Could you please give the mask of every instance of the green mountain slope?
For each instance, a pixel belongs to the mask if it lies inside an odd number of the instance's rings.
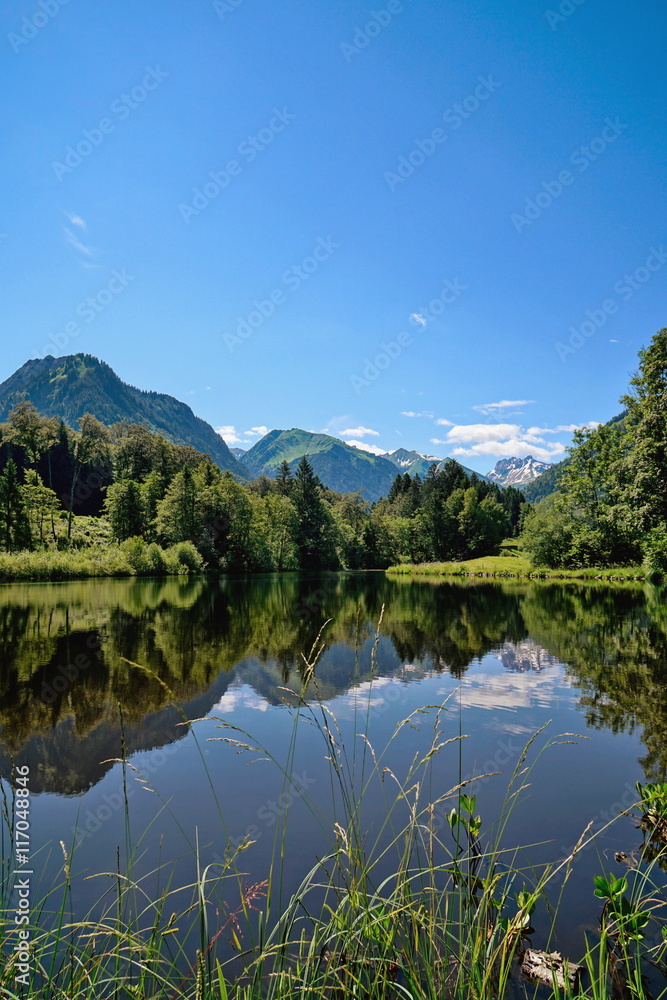
[[[244,479],[249,478],[246,470],[232,454],[226,444],[210,425],[193,413],[190,407],[169,395],[140,390],[123,382],[107,364],[90,355],[78,354],[57,358],[50,356],[28,361],[0,386],[0,421],[6,420],[12,409],[23,399],[29,399],[41,415],[59,418],[73,428],[77,428],[77,420],[88,411],[107,426],[120,421],[142,424],[177,444],[189,445],[207,454],[223,469],[228,469]]]
[[[361,491],[365,499],[374,501],[387,495],[397,474],[407,472],[411,475],[425,476],[432,464],[443,464],[440,459],[401,449],[387,455],[377,456],[357,449],[334,437],[293,428],[289,430],[273,430],[239,458],[253,477],[261,475],[274,476],[281,462],[286,460],[294,471],[303,456],[307,455],[314,470],[325,486],[343,493]],[[480,479],[486,478],[477,474]]]
[[[386,458],[364,452],[328,435],[311,433],[295,428],[288,430],[273,430],[253,446],[240,460],[253,476],[265,475],[273,477],[282,461],[287,461],[294,470],[302,457],[306,454],[313,468],[325,486],[343,493],[361,491],[366,500],[376,500],[387,495],[397,474],[397,467]]]

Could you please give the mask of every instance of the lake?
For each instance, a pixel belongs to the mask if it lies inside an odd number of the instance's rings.
[[[548,742],[502,833],[505,846],[522,846],[522,865],[565,858],[589,822],[597,829],[636,800],[635,782],[665,779],[667,747],[667,609],[662,592],[654,587],[551,584],[547,582],[427,582],[362,573],[232,579],[100,580],[58,584],[5,585],[0,591],[0,768],[5,782],[13,764],[30,767],[32,862],[41,893],[62,880],[64,842],[73,874],[73,914],[99,913],[104,880],[84,876],[116,870],[117,854],[152,886],[158,866],[166,866],[183,886],[195,878],[195,850],[202,866],[220,864],[230,845],[253,842],[241,855],[248,884],[266,880],[277,839],[286,833],[281,891],[287,897],[331,846],[332,772],[320,729],[305,717],[294,723],[308,655],[321,629],[322,651],[304,695],[305,702],[319,699],[354,782],[363,781],[371,746],[387,769],[387,780],[370,786],[364,802],[364,830],[381,838],[392,775],[402,779],[415,755],[426,752],[436,724],[450,743],[433,760],[431,779],[435,795],[479,774],[472,787],[486,828],[501,812],[508,781],[525,744],[542,726],[528,760]],[[591,878],[602,869],[622,874],[613,854],[637,850],[641,839],[634,819],[624,818],[580,856],[565,887],[556,934],[549,944],[580,958],[584,930],[595,930],[600,909]],[[535,947],[546,945],[551,919],[543,902],[533,916]],[[257,747],[247,751],[224,738]],[[444,809],[437,828],[444,838]],[[396,726],[414,712],[411,725]]]

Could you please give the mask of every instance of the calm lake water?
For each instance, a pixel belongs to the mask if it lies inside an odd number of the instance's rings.
[[[330,771],[320,733],[311,725],[294,722],[294,692],[301,689],[304,660],[324,622],[323,649],[307,699],[317,693],[337,720],[350,760],[363,766],[363,732],[378,753],[390,742],[400,721],[423,706],[445,706],[440,722],[444,738],[469,737],[446,748],[433,764],[433,793],[438,796],[464,778],[500,771],[475,783],[479,811],[488,827],[498,816],[510,775],[528,738],[548,723],[534,747],[568,732],[541,756],[503,834],[506,846],[526,845],[519,858],[525,865],[565,857],[589,821],[597,827],[634,800],[636,780],[665,780],[667,757],[667,604],[657,588],[559,585],[544,583],[436,583],[393,580],[381,573],[267,577],[251,580],[110,580],[0,588],[0,774],[7,776],[13,764],[29,764],[33,796],[31,818],[33,866],[45,891],[62,877],[61,839],[74,854],[74,911],[85,915],[107,887],[82,876],[115,869],[117,851],[135,845],[134,871],[141,876],[169,864],[182,885],[194,879],[193,849],[198,842],[202,864],[219,862],[229,841],[254,840],[242,859],[249,882],[266,879],[275,837],[288,810],[283,891],[290,894],[332,843],[325,817],[332,815]],[[641,840],[634,821],[625,817],[582,856],[564,891],[563,916],[554,945],[579,958],[584,929],[595,929],[599,910],[591,879],[601,866],[621,874],[613,852],[636,850]],[[393,738],[383,763],[400,777],[431,739],[436,709],[431,708]],[[278,766],[224,742],[223,719],[249,733],[282,764],[293,746],[293,786],[287,789]],[[387,808],[383,789],[371,787],[363,816],[370,836],[381,825]],[[544,947],[550,919],[542,903],[534,916],[534,946]],[[128,821],[123,790],[122,744],[125,748]],[[371,651],[383,607],[374,667]]]

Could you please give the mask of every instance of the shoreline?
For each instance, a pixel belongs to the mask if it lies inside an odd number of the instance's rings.
[[[498,567],[475,568],[468,564],[474,560],[462,564],[451,563],[439,564],[410,564],[391,566],[385,571],[388,576],[397,577],[420,577],[434,579],[442,578],[540,580],[549,580],[567,582],[577,582],[596,581],[620,583],[628,582],[637,583],[651,583],[649,577],[638,567],[616,567],[607,569],[600,567],[593,567],[568,570],[550,569],[534,567],[512,567],[505,569]]]

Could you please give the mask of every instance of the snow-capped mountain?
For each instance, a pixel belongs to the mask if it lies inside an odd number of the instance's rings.
[[[530,455],[523,459],[515,457],[499,460],[492,471],[486,474],[488,479],[502,486],[520,486],[531,482],[552,467],[551,463],[540,462]]]

